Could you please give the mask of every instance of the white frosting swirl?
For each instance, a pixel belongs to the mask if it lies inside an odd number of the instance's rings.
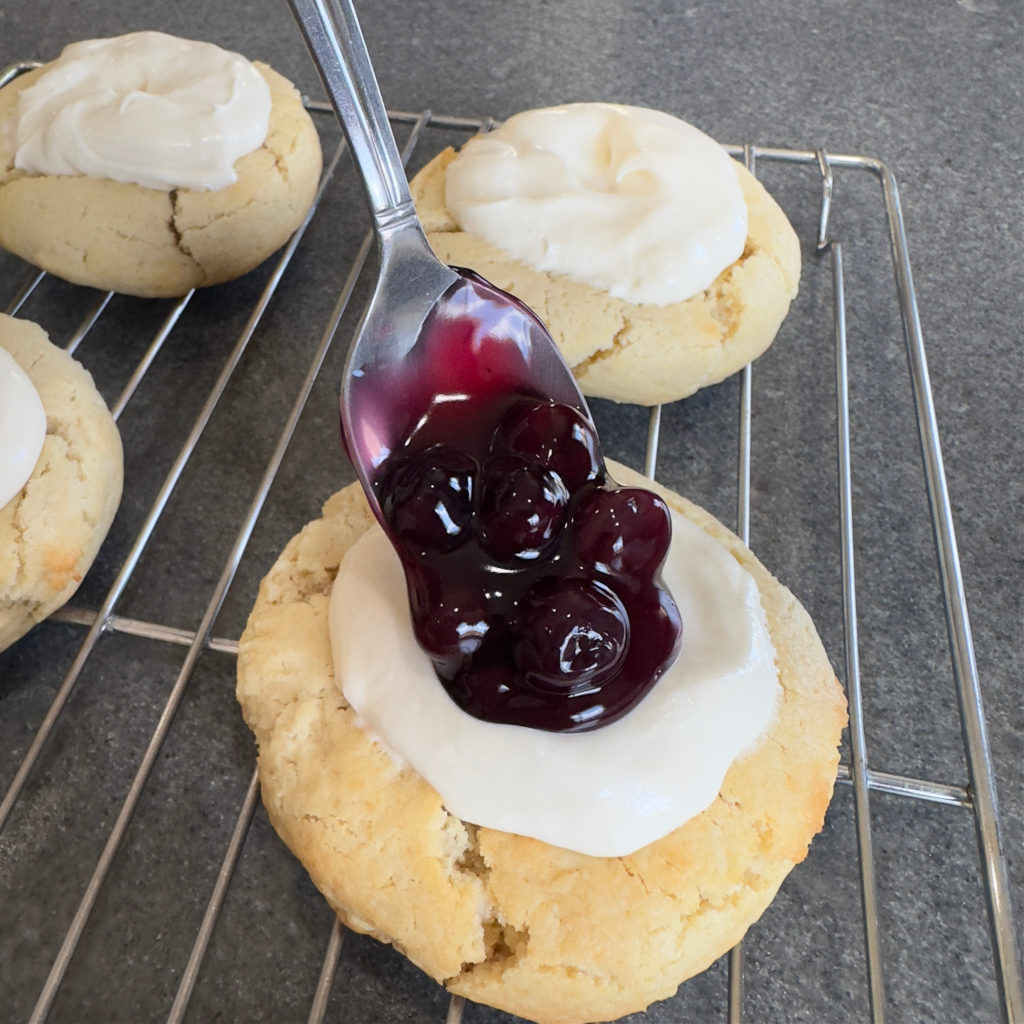
[[[0,509],[19,493],[31,476],[43,447],[46,435],[46,415],[42,402],[32,381],[6,349],[0,348]]]
[[[185,40],[162,33],[146,31],[113,38],[88,40],[69,45],[38,80],[20,93],[14,166],[34,174],[95,176],[160,190],[181,187],[204,190],[219,190],[237,181],[234,161],[261,146],[267,135],[271,105],[269,86],[253,65],[243,57],[208,43]]]
[[[742,254],[747,232],[747,209],[732,160],[718,144],[694,127],[666,113],[639,107],[597,103],[581,103],[523,112],[503,123],[498,129],[470,140],[446,169],[446,204],[459,226],[536,270],[561,274],[631,302],[659,305],[682,301],[706,289],[720,273]]]
[[[663,573],[684,621],[683,647],[674,664],[636,708],[613,724],[584,734],[561,734],[479,721],[453,704],[413,636],[402,567],[384,532],[376,526],[353,546],[343,560],[332,591],[329,614],[335,673],[363,728],[399,761],[408,763],[439,792],[448,811],[472,823],[534,838],[593,856],[621,856],[635,851],[682,825],[714,801],[729,765],[756,742],[773,721],[779,690],[773,652],[756,583],[730,553],[689,520],[673,513],[673,540]]]

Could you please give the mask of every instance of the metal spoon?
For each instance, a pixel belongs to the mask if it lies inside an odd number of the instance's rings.
[[[527,391],[574,406],[590,420],[588,407],[555,343],[538,319],[520,302],[469,272],[446,266],[432,253],[416,214],[402,164],[351,0],[288,0],[339,117],[366,188],[379,246],[379,274],[374,293],[349,353],[340,394],[343,433],[350,458],[378,518],[382,516],[373,485],[374,473],[414,423],[424,404],[441,392],[476,387]],[[458,319],[478,319],[482,329],[458,341],[439,341],[439,328]]]

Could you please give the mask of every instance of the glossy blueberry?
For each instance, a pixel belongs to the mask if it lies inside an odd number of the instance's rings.
[[[596,580],[576,577],[566,579],[549,576],[536,584],[520,603],[518,625],[519,640],[515,655],[516,664],[533,684],[563,692],[574,691],[597,685],[614,674],[625,654],[629,640],[629,624],[626,610],[617,595],[605,584]]]
[[[475,461],[465,453],[447,445],[435,445],[422,451],[403,457],[388,465],[382,487],[382,506],[387,523],[396,537],[409,546],[435,552],[451,551],[467,539],[472,519],[473,493],[477,467]]]
[[[547,400],[527,399],[512,405],[497,427],[491,442],[491,452],[497,455],[516,455],[557,473],[570,491],[587,482],[604,480],[604,468],[598,438],[593,428],[579,411],[568,405]]]
[[[417,640],[429,654],[439,674],[446,679],[450,679],[467,665],[470,658],[478,651],[491,629],[492,619],[486,603],[479,594],[463,591],[446,593],[428,607],[420,608],[413,618],[414,630]]]
[[[569,493],[565,485],[557,474],[517,457],[508,456],[489,459],[483,468],[479,496],[478,529],[481,545],[492,556],[502,561],[538,559],[557,540],[567,513]]]
[[[671,537],[671,522],[669,510],[661,498],[649,491],[637,488],[594,489],[581,495],[573,506],[571,527],[574,532],[577,556],[581,565],[603,574],[635,581],[649,581],[659,570],[667,552]]]

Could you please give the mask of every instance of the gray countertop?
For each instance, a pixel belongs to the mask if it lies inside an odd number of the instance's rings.
[[[1021,947],[1021,885],[1024,874],[1021,510],[1022,502],[1022,6],[993,1],[710,3],[625,0],[446,3],[441,0],[374,0],[359,11],[389,109],[497,119],[529,107],[593,98],[641,104],[677,113],[725,143],[872,156],[886,163],[899,185],[999,796],[1003,846]],[[345,341],[366,285],[364,274],[212,626],[216,643],[182,674],[190,637],[202,621],[368,222],[350,167],[342,165],[113,610],[123,618],[180,628],[184,643],[159,642],[122,624],[101,637],[52,728],[0,838],[0,1019],[26,1020],[39,995],[177,679],[181,698],[52,1004],[53,1021],[166,1020],[251,777],[254,750],[233,701],[232,651],[261,575],[282,545],[350,475],[336,445],[333,398]],[[861,683],[869,765],[874,771],[940,783],[961,796],[968,779],[880,189],[871,174],[837,174],[833,231],[846,255]],[[754,367],[751,546],[811,609],[842,680],[846,680],[836,486],[830,255],[816,255],[818,168],[759,160],[757,167],[800,233],[805,263],[800,295],[774,346]],[[244,280],[197,295],[119,420],[126,447],[126,496],[105,548],[69,611],[0,655],[0,783],[6,790],[75,657],[91,615],[115,584],[187,435],[269,275],[263,267]],[[870,800],[885,1018],[894,1021],[991,1021],[1001,1013],[972,814],[962,807],[872,789]],[[852,786],[840,783],[824,831],[745,942],[744,1021],[862,1021],[870,1018]],[[186,1020],[306,1021],[331,931],[330,913],[257,810],[195,985]],[[209,40],[269,62],[316,100],[323,93],[285,3],[85,3],[0,4],[0,63],[55,57],[66,42],[147,27]],[[659,475],[735,524],[736,380],[664,409]],[[447,997],[392,950],[347,934],[327,1004],[328,1021],[444,1021]],[[114,401],[170,305],[116,297],[76,353]],[[728,968],[724,959],[635,1022],[727,1019]],[[66,345],[97,295],[47,278],[21,309]],[[647,412],[597,402],[598,425],[613,456],[640,463]],[[0,310],[32,276],[26,264],[0,253]],[[440,130],[412,154],[415,167],[452,138]],[[508,1016],[470,1006],[463,1020],[498,1023]],[[340,137],[328,115],[317,119],[328,153]]]

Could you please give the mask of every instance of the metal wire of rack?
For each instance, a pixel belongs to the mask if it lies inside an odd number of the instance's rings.
[[[998,1002],[1006,1021],[1024,1020],[1005,860],[1000,845],[992,765],[979,684],[897,185],[890,169],[871,157],[749,146],[727,147],[755,173],[760,165],[817,169],[820,179],[815,250],[831,264],[833,337],[835,350],[836,462],[840,523],[844,677],[851,711],[849,756],[841,763],[839,779],[853,792],[863,933],[866,998],[872,1020],[880,1024],[887,1015],[886,971],[877,894],[876,851],[872,836],[871,797],[878,792],[961,809],[972,815],[986,900]],[[965,785],[887,772],[869,765],[861,688],[851,454],[851,428],[843,241],[832,234],[835,175],[848,173],[872,175],[881,187],[939,567],[953,671],[958,695],[968,778]],[[309,216],[274,262],[264,285],[101,600],[88,607],[75,603],[55,614],[53,621],[75,631],[77,650],[69,666],[45,664],[47,673],[63,673],[47,710],[22,755],[0,801],[0,841],[18,802],[39,799],[38,764],[104,636],[124,635],[169,652],[186,652],[129,785],[113,815],[103,846],[28,1018],[34,1022],[48,1019],[71,963],[87,942],[93,913],[202,655],[209,651],[233,659],[237,639],[215,634],[218,618],[336,335],[353,302],[373,241],[367,233],[354,257],[247,509],[237,522],[234,541],[194,629],[121,614],[121,601],[242,361],[338,171],[346,147],[340,140],[326,163],[321,187]],[[238,806],[224,810],[233,825],[186,962],[173,970],[173,991],[165,1002],[168,1022],[185,1021],[227,898],[236,879],[258,803],[258,783],[249,751],[248,780]],[[737,531],[746,543],[751,531],[752,371],[749,365],[740,376],[736,498]],[[127,410],[194,297],[194,292],[166,306],[165,315],[111,408],[116,420]],[[474,133],[488,123],[426,112],[390,114],[394,125],[408,131],[402,158],[408,161],[428,132]],[[345,933],[334,919],[318,977],[308,999],[308,1021],[332,1020],[329,1010]],[[741,945],[729,955],[727,1020],[744,1021],[744,953]],[[64,346],[75,353],[100,323],[113,296],[98,295]],[[656,406],[648,418],[645,469],[652,477],[657,470],[663,410]],[[13,296],[6,311],[15,314],[24,307],[46,276],[35,272]],[[456,996],[443,1009],[445,1024],[457,1024],[472,1013]],[[331,115],[325,104],[308,103],[315,116]],[[32,65],[19,65],[5,73],[7,78]]]

